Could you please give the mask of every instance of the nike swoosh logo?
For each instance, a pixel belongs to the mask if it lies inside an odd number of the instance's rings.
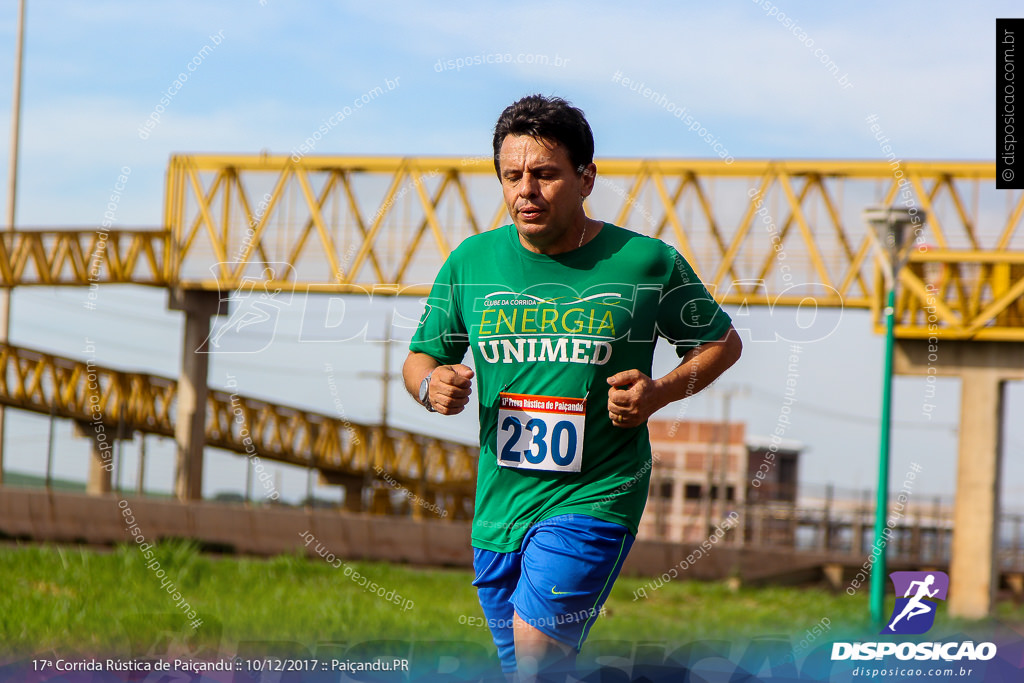
[[[553,588],[552,586],[551,592],[555,595],[560,595],[572,593],[569,591],[556,591],[554,586]]]

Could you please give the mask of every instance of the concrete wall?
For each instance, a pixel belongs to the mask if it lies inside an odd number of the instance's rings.
[[[133,524],[147,541],[170,538],[191,538],[208,547],[246,554],[266,556],[292,552],[305,546],[300,535],[308,531],[337,556],[349,559],[368,559],[440,566],[472,566],[469,522],[423,522],[415,520],[328,510],[308,510],[272,507],[247,507],[235,504],[194,501],[188,503],[135,497],[99,496],[5,487],[0,490],[0,535],[25,540],[106,545],[133,541]]]
[[[308,510],[273,507],[247,507],[238,504],[195,501],[186,503],[149,498],[87,495],[0,486],[0,536],[31,541],[107,545],[130,542],[134,525],[147,542],[170,538],[193,538],[208,548],[251,555],[270,556],[306,548],[300,535],[309,532],[329,551],[339,558],[374,560],[434,566],[472,567],[469,521],[417,521],[412,519],[329,510]],[[718,543],[692,564],[682,566],[698,545],[637,540],[622,570],[623,576],[656,577],[675,568],[680,579],[717,580],[735,576],[743,582],[801,583],[822,580],[825,565],[845,564],[847,572],[864,558],[841,558],[813,553],[795,553],[789,548],[737,548]],[[305,551],[312,555],[315,542]]]

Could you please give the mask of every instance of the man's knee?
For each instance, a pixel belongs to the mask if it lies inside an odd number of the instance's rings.
[[[538,673],[571,669],[575,661],[577,651],[572,646],[552,638],[533,626],[516,612],[514,616],[514,627],[515,649],[517,668],[522,676],[527,680]]]

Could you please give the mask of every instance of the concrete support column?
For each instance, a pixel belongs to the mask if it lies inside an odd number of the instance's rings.
[[[951,616],[967,618],[987,617],[994,602],[998,581],[998,571],[995,561],[998,540],[1000,464],[1001,456],[1000,432],[1003,414],[1003,392],[1005,384],[996,372],[979,370],[965,370],[962,376],[960,433],[950,573],[949,607]]]
[[[184,337],[182,351],[182,367],[177,389],[177,406],[175,426],[175,438],[177,445],[177,454],[175,492],[179,501],[199,500],[202,496],[203,450],[205,445],[205,435],[208,387],[207,381],[209,358],[207,344],[210,332],[210,317],[222,313],[220,293],[188,290],[172,290],[169,296],[169,309],[183,311],[185,315]]]
[[[345,491],[345,501],[344,506],[345,510],[352,512],[359,512],[363,511],[363,484],[361,479],[354,481],[348,481],[343,484]]]
[[[114,440],[104,432],[101,440],[100,433],[91,423],[75,421],[74,426],[74,435],[90,439],[91,445],[86,490],[88,495],[102,495],[109,494],[112,490],[112,474],[114,467]]]
[[[951,547],[949,609],[951,617],[981,618],[990,615],[998,582],[996,555],[998,549],[999,493],[1002,448],[1001,439],[1004,405],[1004,386],[1006,381],[1024,379],[1024,344],[1014,342],[943,341],[899,340],[894,357],[894,371],[898,374],[951,376],[961,378],[961,411],[953,537]],[[923,415],[930,413],[929,404],[940,399],[933,392],[922,406]]]
[[[413,496],[408,500],[411,507],[411,515],[413,519],[421,521],[427,518],[428,514],[421,502],[427,500],[427,485],[424,471],[424,477],[417,481],[413,492]]]
[[[319,471],[321,485],[340,486],[345,490],[344,503],[344,510],[352,512],[363,512],[363,491],[367,481],[367,477],[332,471]]]

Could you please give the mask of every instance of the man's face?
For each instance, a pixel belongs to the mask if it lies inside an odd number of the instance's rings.
[[[500,176],[505,204],[526,248],[542,253],[558,253],[575,248],[583,231],[586,219],[582,204],[583,199],[593,190],[595,167],[592,163],[582,174],[576,172],[563,145],[545,140],[540,141],[530,136],[508,136],[502,143],[499,162]]]

